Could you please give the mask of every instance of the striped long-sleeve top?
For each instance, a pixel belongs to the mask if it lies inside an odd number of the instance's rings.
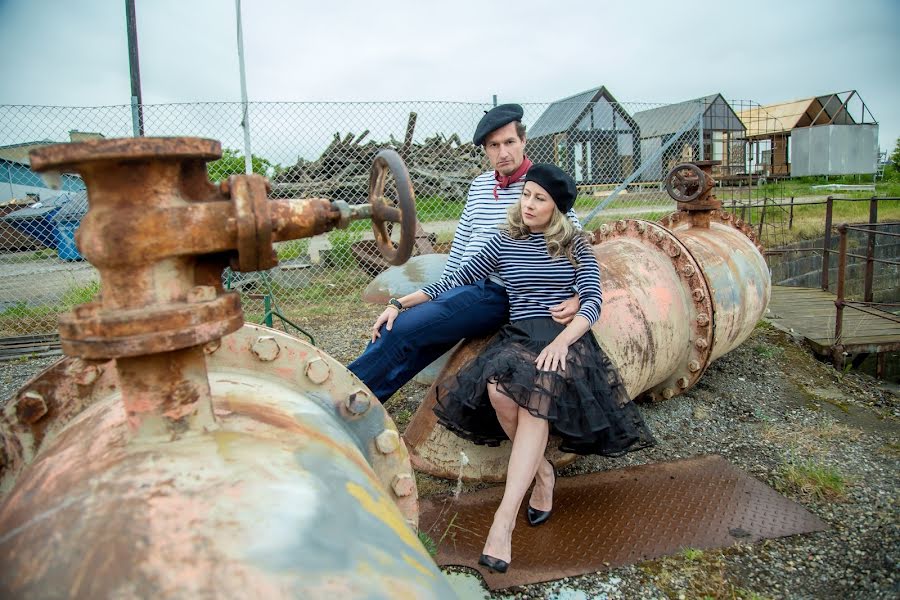
[[[495,235],[499,227],[507,222],[507,208],[519,200],[524,186],[524,180],[514,183],[505,189],[497,188],[497,198],[494,197],[495,180],[493,171],[488,171],[475,178],[470,186],[465,206],[453,238],[451,250],[441,279],[448,277],[465,264]],[[581,226],[573,209],[566,214],[577,228]],[[503,281],[496,281],[504,286]]]
[[[528,238],[520,240],[513,239],[507,231],[497,231],[466,264],[451,275],[421,289],[424,293],[433,298],[454,287],[478,281],[497,271],[506,284],[511,321],[539,317],[550,317],[550,308],[571,297],[573,286],[578,288],[581,306],[577,314],[583,316],[593,325],[599,317],[602,301],[599,267],[588,243],[581,236],[575,239],[574,254],[579,265],[576,269],[565,256],[556,258],[549,255],[545,238],[542,233],[531,234]]]

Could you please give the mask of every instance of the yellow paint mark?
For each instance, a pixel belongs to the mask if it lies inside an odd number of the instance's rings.
[[[403,553],[404,562],[413,567],[425,575],[433,578],[434,576],[430,570],[415,559],[405,553]]]
[[[365,510],[369,512],[380,520],[393,530],[402,541],[425,557],[431,562],[430,556],[411,529],[406,524],[401,514],[394,504],[382,495],[375,500],[363,487],[353,482],[348,482],[346,486],[348,493],[359,501]],[[433,573],[426,571],[430,576],[434,577]]]
[[[239,433],[220,430],[210,432],[217,446],[218,453],[224,458],[232,458],[230,445],[234,441],[243,436]]]

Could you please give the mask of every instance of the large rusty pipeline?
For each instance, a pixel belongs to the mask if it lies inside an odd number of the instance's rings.
[[[222,269],[257,270],[275,266],[274,241],[311,236],[371,215],[379,241],[392,263],[408,259],[416,218],[407,174],[397,154],[380,154],[373,168],[368,206],[352,207],[323,199],[268,201],[266,180],[258,176],[233,176],[218,188],[207,180],[205,163],[221,155],[219,143],[208,139],[105,140],[48,147],[31,154],[35,170],[76,171],[86,180],[90,209],[76,235],[80,251],[101,273],[101,299],[60,317],[61,343],[67,356],[24,386],[0,416],[2,441],[0,525],[0,596],[30,598],[85,597],[263,597],[332,598],[453,597],[453,593],[417,537],[418,500],[410,459],[389,415],[359,380],[325,353],[281,332],[244,324],[238,295],[221,288]],[[390,206],[382,198],[387,170],[395,176],[401,206]],[[401,221],[403,242],[395,249],[384,231],[384,221]]]
[[[679,204],[679,210],[657,222],[624,219],[601,227],[593,233],[593,249],[601,268],[604,305],[592,333],[620,371],[630,396],[656,401],[669,399],[693,387],[711,362],[745,341],[765,311],[770,296],[770,276],[760,247],[750,227],[723,210],[713,193],[712,161],[677,166],[667,177],[667,190]],[[435,400],[433,385],[403,434],[415,468],[435,476],[484,481],[503,481],[510,449],[508,442],[496,447],[479,446],[455,436],[438,424],[432,410]],[[436,380],[452,375],[487,343],[483,339],[466,342],[455,351]],[[573,462],[576,456],[556,451],[552,436],[547,456],[559,467]]]

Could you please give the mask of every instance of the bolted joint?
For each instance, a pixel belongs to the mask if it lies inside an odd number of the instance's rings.
[[[705,292],[700,288],[695,288],[692,292],[692,297],[695,302],[702,302],[705,298]]]
[[[688,278],[692,277],[695,273],[695,270],[692,264],[686,264],[682,266],[681,271],[682,275]]]
[[[704,327],[708,325],[709,323],[709,317],[705,313],[701,313],[696,317],[696,321],[698,325]]]
[[[667,247],[667,253],[671,258],[675,258],[681,255],[681,249],[675,244],[673,243]]]
[[[646,226],[643,222],[639,221],[635,223],[635,228],[638,233],[642,235],[646,233]]]
[[[49,410],[43,395],[35,390],[29,390],[21,395],[16,405],[16,414],[20,422],[31,425],[37,423],[47,414]]]
[[[368,411],[371,405],[371,399],[366,391],[362,389],[357,389],[349,395],[345,402],[345,406],[350,413],[354,415],[361,415]]]
[[[320,357],[314,357],[307,362],[305,369],[305,373],[308,379],[315,384],[321,384],[328,380],[331,374],[329,364]]]
[[[685,376],[681,376],[677,381],[677,386],[683,390],[688,388],[689,384],[689,379]]]
[[[376,447],[384,454],[390,454],[398,449],[400,441],[398,432],[386,429],[379,434],[375,439]]]
[[[391,488],[398,497],[404,497],[412,495],[415,491],[415,480],[408,474],[399,474],[394,477],[391,484]]]
[[[662,395],[664,399],[668,400],[675,396],[675,390],[667,387],[662,390]]]
[[[708,347],[708,343],[705,339],[701,338],[697,338],[694,343],[695,347],[699,350],[704,350]]]
[[[280,347],[274,336],[259,336],[251,347],[251,351],[260,361],[267,362],[275,360],[278,356],[280,352]]]
[[[597,231],[600,235],[605,237],[606,236],[610,233],[610,227],[606,224],[602,224]]]
[[[695,360],[691,360],[688,365],[688,368],[691,373],[695,373],[699,371],[700,369],[700,364],[699,362]]]
[[[617,231],[622,232],[626,231],[627,227],[627,222],[624,220],[619,220],[615,222],[615,227]]]

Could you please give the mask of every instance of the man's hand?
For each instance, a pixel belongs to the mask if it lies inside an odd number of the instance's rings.
[[[580,308],[580,300],[578,294],[549,309],[553,320],[561,324],[566,325],[570,323],[577,313]]]
[[[380,330],[383,324],[389,332],[392,329],[393,323],[396,318],[399,314],[399,310],[392,306],[388,306],[376,320],[372,330],[372,337],[371,342],[374,343],[381,334]]]

